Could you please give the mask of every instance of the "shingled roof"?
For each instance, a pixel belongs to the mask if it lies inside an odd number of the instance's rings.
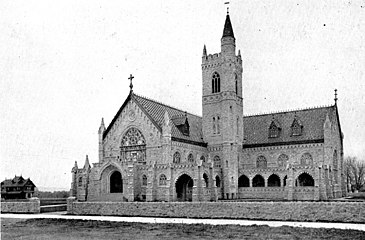
[[[174,120],[172,126],[172,140],[184,142],[203,146],[207,145],[203,142],[202,125],[202,118],[198,116],[178,109],[147,98],[136,94],[131,92],[126,100],[102,136],[105,138],[107,134],[127,103],[132,99],[134,100],[145,113],[160,130],[161,132],[164,121],[164,115],[167,110],[170,118]],[[189,135],[185,135],[179,130],[175,124],[180,124],[181,120],[187,118],[189,125],[190,130]]]
[[[243,146],[244,148],[285,144],[295,143],[316,142],[323,142],[324,136],[324,124],[327,114],[332,122],[332,117],[337,115],[336,105],[332,106],[322,107],[291,111],[268,114],[248,116],[243,117],[244,131],[244,139]],[[268,138],[270,124],[273,122],[271,121],[279,122],[281,129],[279,136],[274,138]],[[298,136],[292,136],[291,127],[295,117],[296,117],[302,126],[302,134]]]
[[[12,179],[7,179],[0,183],[4,187],[22,187],[26,185],[26,184],[35,186],[33,182],[28,178],[29,179],[25,179],[21,176],[16,176]]]

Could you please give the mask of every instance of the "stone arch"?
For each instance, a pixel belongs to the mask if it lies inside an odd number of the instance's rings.
[[[113,162],[105,162],[105,164],[101,167],[97,176],[97,179],[100,180],[102,179],[102,175],[106,173],[105,172],[108,168],[112,168],[117,170],[121,172],[123,177],[124,176],[126,175],[126,174],[117,163]],[[109,175],[111,174],[110,172]]]
[[[159,179],[159,184],[160,186],[164,186],[167,185],[167,178],[165,174],[160,174]]]
[[[244,174],[240,176],[238,180],[238,187],[248,187],[250,186],[250,182],[249,178],[245,175]]]
[[[300,174],[296,179],[296,186],[300,186],[304,187],[309,186],[315,186],[315,182],[313,177],[308,173],[306,172],[304,172]]]
[[[215,157],[214,155],[213,162],[214,167],[219,168],[221,168],[221,163],[222,165],[220,157],[217,155]]]
[[[259,174],[257,174],[257,176],[256,174],[252,180],[252,187],[265,187],[265,179]]]
[[[280,178],[277,174],[273,174],[269,176],[268,181],[268,187],[280,187],[281,183],[280,185]]]
[[[176,194],[176,200],[179,201],[192,201],[192,190],[194,185],[193,178],[189,175],[186,173],[182,173],[175,178],[174,185],[175,190]]]

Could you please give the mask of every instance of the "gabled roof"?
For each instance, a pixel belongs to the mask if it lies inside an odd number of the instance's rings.
[[[244,138],[243,147],[268,146],[292,143],[319,142],[323,142],[324,136],[324,124],[327,114],[332,122],[334,122],[331,118],[337,115],[336,106],[331,106],[307,109],[259,115],[247,116],[243,117],[244,131]],[[281,132],[279,136],[275,138],[268,138],[268,131],[273,118],[280,124]],[[296,117],[303,127],[302,134],[298,136],[291,136],[291,127],[295,117]]]
[[[7,179],[0,183],[4,187],[22,187],[26,185],[31,185],[35,186],[33,182],[28,178],[29,179],[25,179],[21,176],[16,176],[12,179]]]
[[[198,116],[158,102],[138,95],[132,92],[131,92],[121,107],[104,133],[103,136],[105,138],[114,123],[128,102],[133,99],[136,103],[145,113],[160,131],[162,131],[162,127],[164,123],[164,115],[167,110],[169,116],[173,121],[171,135],[172,133],[172,139],[176,141],[180,141],[200,145],[206,145],[203,141],[202,126],[202,118]],[[189,125],[190,129],[190,133],[188,136],[183,134],[177,127],[175,124],[179,124],[186,119],[187,118]]]

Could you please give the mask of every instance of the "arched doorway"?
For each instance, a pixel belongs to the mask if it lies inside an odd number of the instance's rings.
[[[110,177],[110,193],[122,193],[123,191],[123,183],[121,173],[119,171],[115,171]]]
[[[314,185],[314,180],[312,176],[307,173],[303,172],[305,173],[300,174],[297,179],[296,182],[296,186],[306,187],[309,186],[314,186],[315,184]]]
[[[193,183],[193,179],[189,176],[186,173],[179,177],[179,178],[176,182],[176,191],[177,201],[192,201],[192,195]]]

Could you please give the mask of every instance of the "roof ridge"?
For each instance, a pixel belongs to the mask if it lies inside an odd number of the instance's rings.
[[[265,112],[253,114],[243,115],[243,117],[249,117],[265,115],[277,114],[293,112],[302,111],[317,109],[324,108],[328,108],[336,106],[334,105],[328,104],[330,105],[322,105],[309,107],[303,108],[289,109],[285,110],[281,110],[269,112]]]
[[[171,106],[156,100],[150,98],[145,96],[143,96],[139,94],[133,93],[135,95],[139,97],[144,98],[148,100],[164,106],[175,110],[180,111],[183,113],[185,113],[185,112],[196,117],[202,118],[201,117],[196,114],[191,113],[184,110],[180,109],[176,107]],[[170,117],[172,117],[171,115]]]

